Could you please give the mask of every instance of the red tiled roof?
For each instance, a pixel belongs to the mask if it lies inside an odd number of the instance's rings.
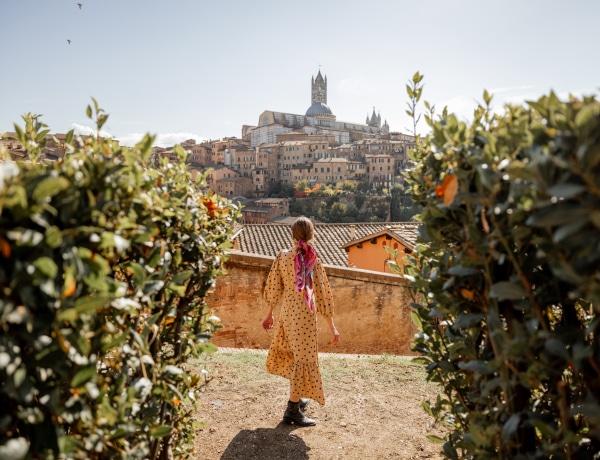
[[[384,222],[382,223],[337,223],[333,224],[315,223],[315,238],[314,245],[323,263],[336,266],[347,267],[347,254],[342,246],[349,241],[363,238],[369,235],[381,232],[388,227],[414,246],[416,239],[419,224],[415,222]],[[254,224],[244,225],[234,238],[237,247],[243,252],[269,256],[276,256],[280,249],[292,247],[290,225],[271,223],[267,224]],[[351,226],[354,226],[354,236],[351,237]]]
[[[405,246],[411,249],[414,249],[418,233],[419,223],[405,222],[403,223],[391,223],[387,225],[380,231],[360,237],[358,237],[345,243],[342,247],[346,248],[386,234],[394,238],[395,238]]]

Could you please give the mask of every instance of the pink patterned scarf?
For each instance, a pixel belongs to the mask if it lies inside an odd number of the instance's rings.
[[[307,243],[303,240],[299,240],[297,244],[296,253],[294,257],[294,269],[296,277],[295,282],[295,287],[297,292],[304,291],[304,300],[311,312],[315,311],[313,300],[313,285],[312,281],[314,268],[317,258],[316,251],[313,246]]]

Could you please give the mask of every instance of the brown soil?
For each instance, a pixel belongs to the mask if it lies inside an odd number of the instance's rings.
[[[317,426],[304,428],[283,424],[281,420],[289,394],[288,380],[266,373],[265,368],[266,352],[221,350],[201,362],[212,380],[207,385],[199,403],[197,420],[206,424],[196,430],[195,443],[196,458],[205,460],[218,459],[290,459],[441,459],[441,445],[425,439],[427,435],[443,436],[443,432],[422,409],[421,400],[435,400],[437,387],[425,381],[425,374],[421,366],[410,363],[409,359],[391,356],[355,356],[328,354],[319,356],[327,405],[321,406],[313,401],[306,410],[306,415],[317,420]]]

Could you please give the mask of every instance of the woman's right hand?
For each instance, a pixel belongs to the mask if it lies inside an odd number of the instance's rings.
[[[327,319],[329,328],[332,335],[332,338],[331,343],[335,345],[337,345],[340,339],[340,335],[336,328],[332,317],[328,317]]]
[[[262,325],[263,329],[268,332],[269,330],[273,328],[274,323],[274,319],[272,314],[270,314],[263,320]]]
[[[331,331],[332,335],[332,338],[331,343],[335,345],[337,345],[338,344],[340,339],[340,335],[336,328],[335,329],[335,325]]]

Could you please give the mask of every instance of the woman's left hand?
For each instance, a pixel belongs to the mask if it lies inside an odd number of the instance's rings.
[[[340,339],[340,335],[334,325],[332,332],[331,330],[332,336],[331,344],[337,345],[338,344]]]

